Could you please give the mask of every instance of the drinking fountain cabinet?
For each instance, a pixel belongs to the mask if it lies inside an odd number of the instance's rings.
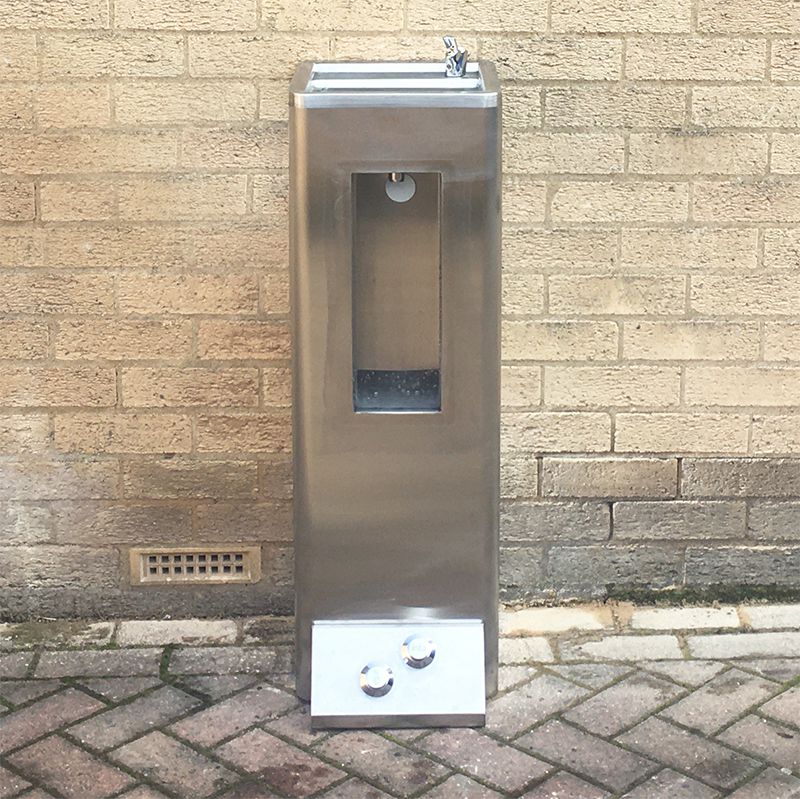
[[[495,69],[489,62],[472,62],[449,39],[447,63],[301,63],[290,86],[291,238],[294,350],[294,511],[296,574],[297,694],[310,701],[314,727],[479,725],[485,721],[485,697],[496,689],[498,588],[500,217],[500,94]]]

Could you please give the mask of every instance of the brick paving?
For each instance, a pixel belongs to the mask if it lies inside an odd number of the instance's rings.
[[[500,799],[800,799],[800,606],[652,610],[609,606],[504,613],[500,692],[489,701],[485,729],[311,731],[307,707],[292,694],[291,619],[264,619],[119,623],[108,628],[88,625],[37,624],[34,638],[6,625],[0,653],[0,799]]]

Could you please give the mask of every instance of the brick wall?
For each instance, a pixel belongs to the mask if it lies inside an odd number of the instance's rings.
[[[800,573],[800,157],[800,5],[790,0],[504,0],[476,4],[453,0],[213,0],[0,0],[0,613],[19,615],[259,612],[291,608],[290,451],[287,237],[287,80],[299,58],[441,58],[440,32],[456,32],[471,52],[496,61],[505,80],[505,182],[502,580],[507,598],[590,596],[627,586],[795,585]],[[230,541],[262,542],[264,579],[256,586],[172,590],[129,588],[127,546]]]

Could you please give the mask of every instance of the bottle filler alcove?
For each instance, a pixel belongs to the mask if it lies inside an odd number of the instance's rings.
[[[480,725],[485,719],[485,696],[497,688],[497,529],[499,481],[500,93],[493,64],[469,61],[452,39],[444,63],[301,63],[290,92],[291,190],[291,245],[294,342],[294,500],[298,695],[310,701],[314,727]]]

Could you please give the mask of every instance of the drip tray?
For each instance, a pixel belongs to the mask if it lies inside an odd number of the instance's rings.
[[[311,722],[314,729],[329,728],[481,726],[485,723],[484,630],[481,620],[401,621],[336,621],[314,621],[312,628]]]

